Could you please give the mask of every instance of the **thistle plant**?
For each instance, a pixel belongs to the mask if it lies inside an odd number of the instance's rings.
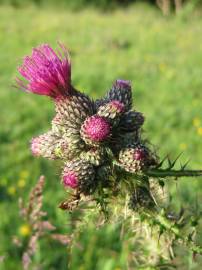
[[[61,209],[72,210],[79,206],[81,202],[90,201],[105,214],[105,218],[109,218],[114,199],[121,199],[127,207],[130,216],[139,215],[141,220],[158,229],[160,234],[167,234],[172,235],[172,242],[178,241],[186,245],[195,253],[202,253],[202,248],[194,243],[193,230],[189,231],[186,235],[181,232],[185,226],[185,219],[182,213],[173,217],[169,212],[168,204],[162,196],[164,181],[172,176],[175,180],[181,177],[202,177],[202,170],[186,170],[186,164],[179,169],[175,169],[176,160],[172,162],[169,158],[160,159],[154,148],[142,135],[142,128],[145,119],[142,113],[135,110],[132,106],[132,87],[129,81],[119,79],[115,81],[110,89],[103,98],[94,100],[76,89],[71,83],[71,64],[69,54],[66,48],[61,43],[56,53],[50,46],[45,44],[33,49],[31,56],[26,56],[18,70],[21,76],[16,79],[18,88],[35,94],[48,96],[55,105],[55,114],[50,128],[46,133],[32,139],[31,144],[31,150],[33,155],[55,160],[60,160],[62,165],[61,182],[65,190],[70,191],[67,199],[59,205]],[[164,167],[167,160],[168,166]]]

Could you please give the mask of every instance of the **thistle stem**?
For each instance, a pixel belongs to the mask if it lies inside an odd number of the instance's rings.
[[[143,172],[145,176],[152,177],[160,178],[173,177],[177,177],[175,178],[182,177],[202,177],[202,170],[187,170],[183,169],[179,170],[169,169],[157,169],[153,168],[155,169],[150,169],[146,170]],[[118,173],[121,173],[126,174],[127,172],[121,167],[118,164],[114,164],[114,167]],[[128,173],[130,176],[135,175],[132,173]]]
[[[198,254],[202,254],[202,247],[196,244],[187,236],[183,236],[183,235],[180,231],[176,224],[173,224],[171,221],[161,214],[157,215],[155,217],[156,222],[175,235],[175,237],[183,243],[188,247],[194,252]]]
[[[170,177],[202,177],[202,170],[179,170],[155,169],[151,169],[149,170],[144,172],[147,176],[152,177],[159,177],[163,178]]]

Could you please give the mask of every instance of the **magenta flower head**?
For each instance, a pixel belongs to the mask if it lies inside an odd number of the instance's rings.
[[[109,136],[111,131],[111,127],[109,123],[106,118],[103,117],[98,115],[94,115],[86,119],[81,128],[81,136],[86,143],[88,144],[92,144],[92,145],[103,141],[107,139]]]
[[[78,179],[75,173],[73,172],[67,172],[67,173],[63,175],[63,182],[64,186],[73,188],[73,189],[77,187],[78,183]]]
[[[59,44],[60,48],[58,49],[57,53],[47,44],[43,44],[38,47],[33,49],[31,56],[26,56],[24,59],[22,65],[18,69],[19,72],[25,80],[20,78],[16,78],[17,86],[22,89],[27,90],[26,91],[41,95],[45,95],[51,97],[55,99],[63,97],[68,95],[71,90],[71,65],[68,52],[66,48],[61,44]]]

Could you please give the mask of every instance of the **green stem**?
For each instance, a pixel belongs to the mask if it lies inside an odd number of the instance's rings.
[[[155,214],[151,212],[146,211],[145,214],[149,221],[153,220],[157,226],[158,226],[164,229],[164,232],[171,233],[175,238],[177,240],[183,244],[195,253],[200,254],[202,255],[202,247],[198,245],[190,238],[186,235],[184,235],[183,231],[181,231],[179,226],[174,222],[170,220],[166,217],[164,212],[158,213],[156,212]]]
[[[202,177],[202,170],[187,170],[183,169],[179,170],[169,169],[157,169],[153,168],[155,169],[150,169],[143,171],[143,173],[145,176],[152,177],[160,178],[173,177],[177,177],[175,178],[182,177]],[[114,164],[114,167],[119,175],[122,173],[125,175],[129,175],[133,176],[135,174],[124,171],[124,168],[120,167],[120,165],[116,164]]]
[[[202,176],[202,170],[173,170],[155,169],[151,169],[149,170],[144,172],[147,176],[152,177],[159,177],[163,178],[170,177],[198,177]]]
[[[168,219],[164,216],[160,214],[155,216],[155,219],[159,225],[163,226],[166,229],[174,234],[177,239],[182,241],[182,243],[183,243],[188,247],[194,252],[198,254],[202,254],[202,247],[195,244],[192,240],[187,237],[189,236],[182,236],[184,235],[180,232],[179,228]]]

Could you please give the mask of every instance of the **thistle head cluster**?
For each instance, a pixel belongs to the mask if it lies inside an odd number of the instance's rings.
[[[156,157],[145,144],[141,137],[141,128],[144,122],[143,114],[132,109],[132,91],[130,82],[123,80],[116,80],[113,84],[111,88],[103,98],[97,100],[93,100],[83,93],[75,89],[71,84],[71,65],[68,52],[63,45],[60,44],[60,50],[56,53],[50,46],[45,44],[33,49],[32,55],[25,57],[23,63],[19,68],[19,72],[25,80],[17,78],[17,83],[19,87],[33,93],[51,97],[54,101],[56,114],[53,120],[51,129],[46,133],[31,140],[31,149],[34,156],[41,156],[50,159],[60,159],[63,163],[62,182],[65,188],[71,188],[88,195],[94,192],[98,186],[110,184],[110,177],[113,173],[113,164],[118,163],[125,171],[140,174],[146,169],[156,164]]]

